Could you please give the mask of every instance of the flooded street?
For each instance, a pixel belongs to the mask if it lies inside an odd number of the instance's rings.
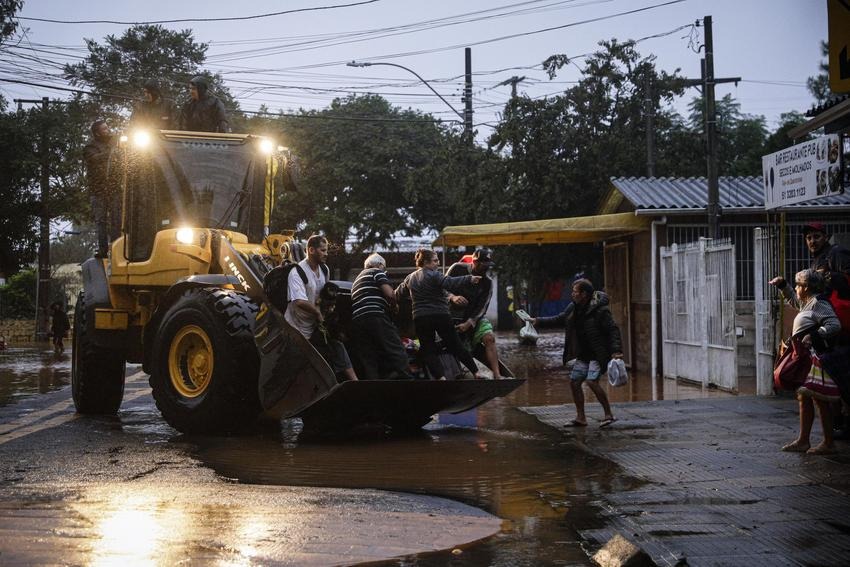
[[[611,463],[581,449],[607,431],[596,428],[594,419],[602,416],[598,405],[588,404],[589,426],[586,431],[558,431],[514,408],[571,402],[567,373],[560,365],[563,335],[555,331],[543,334],[537,347],[520,347],[513,333],[498,336],[501,357],[517,376],[528,381],[508,397],[492,401],[477,409],[460,415],[442,415],[420,433],[409,437],[376,436],[333,440],[310,439],[301,434],[300,420],[260,426],[239,437],[191,437],[178,434],[163,423],[148,396],[124,405],[119,416],[124,434],[141,438],[142,443],[158,443],[164,436],[169,442],[185,448],[191,458],[232,483],[257,486],[296,486],[382,490],[444,497],[480,508],[504,520],[499,534],[457,549],[387,561],[386,565],[590,565],[590,561],[580,545],[576,528],[602,527],[595,504],[604,493],[632,488],[639,484]],[[49,348],[11,348],[0,354],[0,405],[8,407],[59,390],[70,389],[70,355],[57,359]],[[652,399],[648,379],[638,377],[621,389],[608,388],[612,402]],[[661,389],[666,400],[730,395],[722,392],[666,381]]]

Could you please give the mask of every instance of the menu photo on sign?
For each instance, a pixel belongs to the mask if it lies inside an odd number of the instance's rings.
[[[830,134],[807,141],[763,157],[763,175],[765,194],[765,208],[770,209],[838,194],[843,192],[841,139],[838,134]]]

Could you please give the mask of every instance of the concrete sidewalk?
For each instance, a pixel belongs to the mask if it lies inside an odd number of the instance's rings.
[[[599,547],[617,532],[643,548],[660,565],[716,566],[721,565],[775,566],[792,565],[849,565],[850,555],[850,443],[838,441],[838,455],[820,456],[781,452],[778,448],[797,437],[798,428],[797,401],[791,399],[737,397],[613,404],[618,421],[603,430],[592,420],[587,428],[563,428],[574,416],[573,405],[520,408],[546,424],[560,428],[586,450],[619,464],[625,473],[647,482],[634,491],[608,493],[600,504],[606,529],[579,530],[592,548]],[[822,439],[816,417],[812,446]],[[601,415],[601,407],[588,404],[588,416]]]

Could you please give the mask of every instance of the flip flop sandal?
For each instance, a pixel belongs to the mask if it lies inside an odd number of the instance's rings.
[[[609,426],[618,420],[615,418],[609,418],[601,421],[599,426],[600,428],[604,428]]]
[[[574,419],[564,425],[564,427],[586,427],[588,423],[581,422],[577,420]]]

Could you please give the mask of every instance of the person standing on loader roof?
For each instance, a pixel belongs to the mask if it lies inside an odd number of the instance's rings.
[[[289,300],[284,316],[285,320],[311,342],[327,361],[337,375],[341,375],[348,380],[358,380],[343,344],[337,340],[326,337],[322,331],[324,317],[317,303],[321,290],[328,281],[326,262],[328,251],[328,241],[323,235],[312,235],[307,242],[307,256],[297,264],[306,276],[306,283],[297,269],[291,269],[288,275],[288,296]]]
[[[119,236],[121,224],[121,209],[119,183],[117,177],[117,168],[112,168],[112,156],[116,146],[116,139],[112,134],[107,123],[103,120],[96,120],[91,126],[92,141],[84,147],[84,159],[87,172],[88,188],[92,212],[97,232],[98,256],[103,257],[107,255],[110,243]]]
[[[493,282],[487,275],[488,270],[494,265],[491,249],[484,248],[475,250],[472,256],[472,263],[458,262],[449,267],[447,275],[451,277],[467,275],[482,276],[478,285],[463,285],[457,294],[449,293],[448,297],[451,316],[465,345],[469,342],[469,348],[473,353],[479,344],[483,345],[485,361],[493,373],[494,379],[501,379],[499,361],[493,327],[491,323],[485,316],[492,296]]]
[[[131,127],[146,127],[161,130],[173,130],[174,112],[173,106],[170,101],[165,100],[162,96],[159,84],[154,80],[149,80],[144,83],[143,88],[144,100],[135,107],[130,119],[129,123]]]
[[[209,85],[206,78],[200,75],[192,78],[189,83],[191,100],[182,107],[180,118],[180,129],[188,131],[226,133],[230,130],[224,105],[219,98],[208,92]]]
[[[395,296],[386,272],[386,263],[383,257],[376,253],[367,257],[364,263],[364,269],[356,278],[353,284],[351,294],[351,338],[354,357],[359,362],[358,372],[363,380],[387,379],[411,379],[408,357],[403,347],[399,333],[389,315],[390,304],[395,305]]]

